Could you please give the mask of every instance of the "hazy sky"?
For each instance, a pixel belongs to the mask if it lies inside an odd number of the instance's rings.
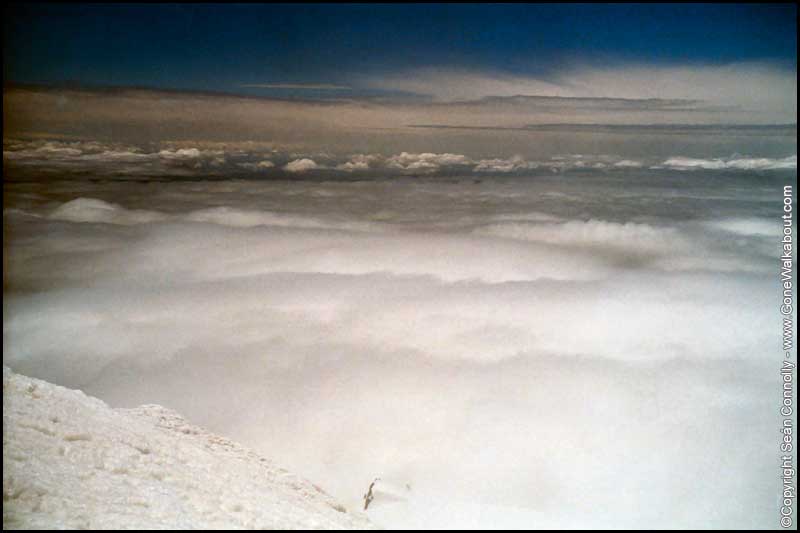
[[[115,160],[134,145],[154,153],[178,142],[181,148],[202,148],[199,143],[226,143],[224,158],[234,150],[252,152],[251,142],[285,154],[279,163],[265,151],[243,163],[263,171],[306,158],[313,162],[290,166],[308,170],[368,164],[348,159],[353,156],[447,153],[476,159],[540,158],[566,154],[611,154],[623,157],[727,157],[739,154],[755,157],[785,158],[796,154],[796,119],[796,7],[792,5],[443,5],[29,5],[4,8],[4,141],[24,139],[124,143],[113,150]],[[743,131],[675,130],[683,126],[784,125],[776,130]],[[337,154],[337,161],[323,161],[329,154]],[[654,125],[669,126],[666,131],[653,130]],[[555,132],[541,126],[560,125]],[[633,130],[608,129],[625,125]]]

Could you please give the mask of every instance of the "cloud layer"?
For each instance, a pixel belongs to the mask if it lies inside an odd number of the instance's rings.
[[[310,478],[353,507],[374,476],[401,490],[377,498],[371,516],[386,526],[641,526],[769,527],[775,517],[773,439],[779,390],[772,354],[776,354],[775,257],[780,226],[774,216],[780,177],[725,176],[735,186],[721,189],[715,173],[672,173],[668,177],[627,174],[485,180],[396,177],[390,180],[358,181],[59,182],[6,184],[7,278],[4,294],[4,362],[16,370],[90,392],[120,407],[156,402],[183,411],[190,420],[237,439]],[[465,157],[407,152],[392,162],[401,165],[465,165]],[[199,154],[175,147],[167,160]],[[358,155],[351,164],[376,162]]]
[[[797,168],[796,155],[775,158],[735,155],[724,158],[696,158],[679,155],[666,158],[653,157],[627,158],[617,155],[568,154],[533,160],[517,155],[506,158],[474,158],[458,153],[406,152],[387,156],[379,153],[340,155],[319,152],[307,154],[279,150],[265,146],[254,146],[249,143],[206,143],[201,149],[186,143],[166,143],[149,151],[137,146],[96,142],[39,140],[25,141],[11,139],[4,144],[4,162],[11,178],[21,175],[46,173],[63,178],[70,175],[82,178],[86,173],[120,178],[173,177],[218,177],[271,178],[308,176],[345,177],[388,177],[402,175],[529,175],[578,171],[616,172],[638,170],[642,172],[664,170],[730,171],[791,171]]]

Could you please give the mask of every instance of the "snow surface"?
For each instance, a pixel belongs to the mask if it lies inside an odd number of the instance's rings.
[[[103,402],[80,392],[16,374],[3,366],[3,528],[59,528],[120,529],[151,528],[358,529],[373,527],[362,514],[351,514],[318,487],[286,471],[236,443],[192,425],[175,412],[153,404],[131,409],[112,409]]]

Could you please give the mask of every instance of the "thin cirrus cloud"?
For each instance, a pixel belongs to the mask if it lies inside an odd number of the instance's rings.
[[[697,109],[725,107],[755,114],[766,114],[775,117],[774,122],[796,122],[796,71],[766,62],[751,62],[708,66],[678,66],[624,65],[607,67],[571,66],[545,76],[526,76],[477,70],[444,68],[421,68],[405,72],[371,76],[361,79],[363,85],[372,89],[389,90],[428,95],[438,102],[472,101],[495,97],[537,96],[544,97],[594,99],[639,100],[648,107],[664,109],[664,99],[688,105],[703,103]]]
[[[328,84],[306,84],[284,83],[262,83],[260,84],[243,84],[239,87],[246,88],[271,89],[311,90],[330,90],[334,91],[345,90],[351,90],[352,88],[344,85]]]

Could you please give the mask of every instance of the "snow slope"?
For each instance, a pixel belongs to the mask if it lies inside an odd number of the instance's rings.
[[[329,528],[365,529],[373,527],[363,515],[351,514],[316,486],[280,468],[238,444],[187,423],[180,415],[159,406],[150,405],[128,410],[114,410],[96,398],[39,380],[21,376],[3,367],[3,527],[8,528],[224,528],[292,529]]]

